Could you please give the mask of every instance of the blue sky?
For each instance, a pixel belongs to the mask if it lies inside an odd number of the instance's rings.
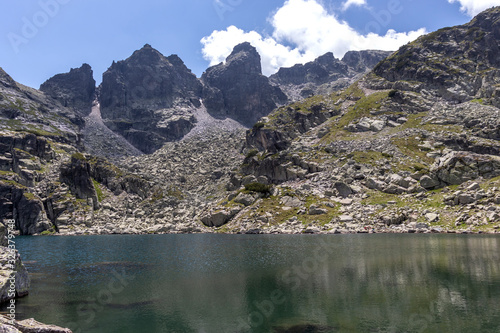
[[[394,49],[426,32],[431,32],[443,27],[466,23],[478,12],[493,5],[500,5],[500,0],[272,0],[119,0],[16,0],[2,2],[0,14],[0,66],[18,82],[37,88],[49,77],[88,62],[93,68],[96,81],[100,82],[102,74],[113,62],[127,58],[137,49],[148,43],[165,55],[178,54],[192,71],[199,77],[209,65],[223,60],[237,43],[248,40],[257,47],[262,57],[264,73],[268,75],[281,66],[290,66],[298,62],[309,61],[330,50],[340,59],[346,51],[353,49]]]

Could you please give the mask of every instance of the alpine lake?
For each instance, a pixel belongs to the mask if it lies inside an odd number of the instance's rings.
[[[75,332],[133,333],[137,332],[203,333],[224,332],[500,332],[500,237],[495,235],[421,234],[292,235],[261,235],[181,234],[175,235],[130,235],[51,237],[18,237],[15,243],[31,276],[30,295],[16,301],[17,319],[33,318],[42,322],[70,328]]]

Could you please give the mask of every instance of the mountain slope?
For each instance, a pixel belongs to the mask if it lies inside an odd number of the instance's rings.
[[[376,66],[374,70],[345,90],[325,96],[316,96],[278,109],[258,122],[247,134],[247,157],[233,177],[229,188],[233,191],[224,202],[207,209],[204,221],[210,226],[220,214],[238,208],[236,215],[229,215],[223,230],[237,232],[365,232],[373,230],[390,232],[473,231],[493,231],[499,227],[500,217],[500,145],[497,97],[498,60],[495,56],[499,39],[500,8],[496,7],[481,13],[466,25],[439,30],[405,46]]]

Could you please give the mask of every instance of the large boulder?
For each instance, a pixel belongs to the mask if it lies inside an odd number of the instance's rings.
[[[473,180],[482,177],[487,179],[495,177],[500,175],[500,156],[484,155],[461,151],[454,151],[440,158],[431,168],[432,178],[439,180],[443,185],[458,185],[470,180]]]
[[[54,325],[47,325],[39,322],[33,319],[33,318],[20,321],[14,321],[9,318],[5,316],[0,316],[0,332],[11,333],[72,333],[71,329],[59,327]]]

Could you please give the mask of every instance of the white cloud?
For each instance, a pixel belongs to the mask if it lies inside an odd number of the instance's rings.
[[[500,0],[448,0],[449,3],[455,3],[457,2],[461,4],[461,11],[465,12],[471,17],[472,17],[487,9],[491,7],[500,5]]]
[[[346,0],[342,5],[342,10],[345,11],[351,7],[352,6],[366,6],[367,4],[366,0]]]
[[[246,32],[234,26],[230,26],[226,30],[216,31],[201,40],[203,47],[203,56],[213,65],[223,62],[230,53],[235,45],[247,41],[256,47],[262,59],[262,68],[265,75],[273,74],[281,67],[288,67],[298,63],[303,63],[311,61],[327,52],[333,52],[336,57],[341,58],[348,50],[357,50],[374,49],[391,51],[396,50],[402,45],[415,39],[426,32],[424,28],[415,31],[405,32],[397,32],[389,29],[385,35],[378,35],[374,33],[363,35],[354,30],[347,22],[338,20],[334,15],[330,14],[315,0],[287,0],[283,6],[274,14],[270,20],[273,30],[272,36],[264,36],[254,31]]]

